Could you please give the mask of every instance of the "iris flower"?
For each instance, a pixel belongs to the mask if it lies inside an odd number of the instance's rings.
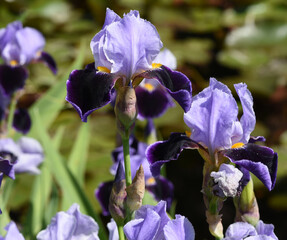
[[[44,160],[43,150],[39,142],[32,138],[25,137],[21,137],[16,143],[10,138],[4,139],[0,139],[0,156],[5,159],[11,164],[13,164],[13,169],[16,173],[20,173],[27,172],[31,174],[39,174],[40,170],[36,167]]]
[[[56,65],[52,57],[47,53],[43,51],[45,40],[42,34],[34,28],[26,27],[23,28],[22,23],[18,21],[16,21],[9,24],[4,28],[0,29],[0,55],[3,60],[5,64],[0,66],[0,83],[4,90],[7,95],[11,95],[14,91],[23,87],[28,76],[28,72],[25,67],[27,65],[32,62],[43,62],[51,69],[53,73],[56,73],[57,71]]]
[[[7,232],[5,236],[5,237],[0,236],[0,240],[11,240],[9,239],[18,240],[25,240],[23,236],[19,231],[16,224],[14,223],[16,222],[11,221],[5,228],[5,229]]]
[[[233,85],[240,99],[243,111],[242,115],[239,120],[238,113],[238,107],[236,101],[227,86],[219,82],[215,79],[211,77],[209,86],[194,97],[190,110],[184,114],[184,121],[191,130],[190,137],[185,134],[175,133],[171,135],[169,140],[156,143],[150,146],[147,152],[147,157],[151,165],[151,171],[155,177],[160,173],[160,167],[166,162],[177,159],[181,151],[186,148],[195,148],[199,149],[205,159],[212,161],[214,165],[220,164],[218,155],[222,154],[228,158],[230,162],[235,163],[243,173],[245,179],[250,177],[249,171],[256,175],[270,191],[273,189],[275,184],[277,171],[278,158],[277,153],[270,148],[264,146],[256,145],[254,141],[263,140],[263,137],[254,138],[249,135],[254,129],[256,121],[253,106],[253,100],[251,94],[247,88],[246,84],[241,83]]]
[[[170,208],[173,198],[173,185],[170,181],[165,178],[161,176],[154,178],[151,173],[148,161],[145,155],[145,152],[148,146],[148,145],[142,142],[138,142],[134,137],[131,137],[130,142],[130,150],[131,170],[131,174],[133,179],[141,164],[144,170],[146,191],[147,189],[157,201],[162,200],[166,200],[168,209]],[[109,201],[110,192],[112,188],[113,181],[101,183],[95,193],[95,194],[100,203],[102,207],[103,215],[109,215],[108,207]],[[124,165],[123,149],[122,145],[115,149],[112,153],[112,157],[114,163],[110,170],[113,175],[116,175],[117,170],[120,162]]]
[[[176,219],[171,220],[168,216],[166,212],[166,202],[161,201],[155,206],[145,205],[135,212],[135,218],[129,222],[124,226],[124,232],[128,240],[136,239],[141,240],[149,239],[154,240],[158,240],[162,239],[167,240],[194,240],[195,236],[194,229],[192,225],[187,218],[180,215],[176,215]]]
[[[122,18],[110,9],[107,9],[105,22],[102,30],[95,35],[90,44],[95,62],[86,66],[85,70],[74,70],[67,81],[67,95],[66,100],[72,104],[79,114],[83,122],[87,122],[87,117],[95,110],[111,102],[111,97],[114,89],[118,87],[128,86],[137,87],[143,79],[156,79],[179,104],[185,112],[189,110],[191,101],[191,84],[188,78],[180,72],[174,71],[160,63],[154,63],[154,60],[159,53],[162,45],[159,35],[155,27],[149,22],[141,18],[138,11],[131,11]]]
[[[278,240],[278,239],[274,232],[274,226],[271,224],[266,224],[261,220],[260,220],[255,227],[252,225],[248,223],[244,222],[237,222],[230,225],[226,231],[225,237],[224,240],[243,240],[241,239],[250,240]]]
[[[51,223],[47,226],[48,227],[37,234],[37,240],[53,240],[64,239],[75,240],[79,239],[86,240],[99,240],[98,233],[99,229],[98,225],[92,217],[85,215],[80,212],[78,204],[73,204],[68,211],[64,212],[63,211],[59,212],[52,218]]]

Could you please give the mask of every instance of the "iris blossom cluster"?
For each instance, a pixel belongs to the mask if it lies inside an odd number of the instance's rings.
[[[141,164],[144,170],[145,184],[146,190],[148,190],[154,197],[157,201],[161,200],[165,200],[167,203],[167,208],[169,209],[171,205],[173,198],[173,184],[167,179],[162,176],[158,176],[157,178],[154,178],[151,173],[148,161],[145,155],[145,152],[148,146],[148,145],[142,142],[138,142],[134,137],[130,137],[131,173],[133,179]],[[101,183],[97,189],[95,194],[101,205],[103,211],[103,215],[109,215],[108,206],[109,202],[109,198],[113,183],[113,181]],[[112,153],[113,161],[114,163],[110,170],[113,175],[116,175],[119,163],[124,164],[123,149],[121,145],[115,149]]]
[[[186,113],[190,107],[191,101],[191,85],[189,79],[182,73],[174,71],[160,63],[153,62],[160,52],[162,45],[159,35],[155,27],[149,22],[141,18],[138,11],[132,11],[120,18],[116,13],[107,8],[105,22],[101,31],[95,35],[90,44],[95,62],[86,66],[85,70],[75,70],[71,73],[67,83],[67,95],[66,100],[72,104],[79,114],[83,122],[87,122],[87,117],[95,110],[111,102],[113,90],[125,87],[137,87],[143,79],[156,79],[161,86],[168,92],[170,96],[176,100]],[[162,106],[160,108],[166,108],[166,101],[161,101]]]
[[[257,176],[269,190],[273,189],[276,181],[277,165],[278,161],[277,157],[277,153],[270,148],[255,144],[255,141],[265,139],[262,137],[255,138],[250,136],[255,126],[255,116],[252,97],[245,84],[235,84],[235,88],[242,104],[243,113],[239,121],[238,116],[238,107],[236,102],[227,86],[219,82],[215,79],[211,77],[209,86],[193,98],[193,101],[190,109],[184,116],[185,123],[190,127],[191,131],[190,136],[179,133],[173,133],[167,141],[158,142],[150,146],[146,153],[151,166],[151,171],[155,177],[159,174],[160,168],[165,162],[177,159],[180,153],[183,149],[190,148],[198,149],[206,161],[213,164],[218,168],[226,159],[219,156],[223,155],[228,158],[230,162],[235,164],[244,174],[245,180],[250,178],[250,172]]]
[[[20,21],[16,21],[9,24],[4,28],[0,29],[0,56],[3,60],[4,64],[0,65],[0,98],[1,102],[0,107],[0,120],[3,120],[5,116],[5,111],[11,100],[11,98],[15,91],[23,88],[28,77],[28,71],[26,68],[27,65],[34,62],[43,62],[49,67],[54,74],[56,74],[57,70],[56,64],[52,57],[47,53],[43,51],[45,40],[42,34],[36,29],[29,27],[24,27]],[[26,110],[21,109],[16,112],[14,116],[14,120],[13,124],[16,129],[25,134],[29,130],[31,125],[30,118]]]

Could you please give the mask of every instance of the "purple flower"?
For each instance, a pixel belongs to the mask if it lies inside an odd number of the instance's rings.
[[[39,174],[40,170],[36,167],[43,161],[44,156],[43,155],[43,150],[39,142],[34,139],[26,137],[22,137],[15,143],[11,138],[5,139],[0,139],[0,156],[8,160],[9,160],[10,164],[14,164],[13,169],[17,173],[27,172],[33,174]]]
[[[0,66],[0,82],[6,94],[9,95],[13,93],[16,90],[23,87],[28,76],[28,73],[24,66],[32,62],[44,62],[51,70],[55,75],[57,71],[56,65],[52,57],[46,52],[42,51],[45,44],[45,40],[42,34],[34,28],[26,27],[23,28],[22,23],[18,21],[16,21],[9,24],[4,28],[0,29],[0,55],[6,64]]]
[[[213,162],[215,158],[215,154],[223,154],[227,157],[241,169],[243,168],[251,172],[258,177],[269,190],[273,190],[276,180],[278,158],[277,153],[270,148],[257,145],[253,142],[257,140],[263,140],[263,138],[251,138],[250,135],[255,126],[255,115],[253,109],[253,102],[251,94],[247,88],[246,84],[240,83],[234,85],[241,102],[243,110],[243,115],[238,120],[238,108],[236,102],[227,86],[219,82],[215,78],[210,78],[210,86],[205,89],[192,99],[193,101],[190,110],[184,116],[185,123],[190,127],[191,131],[190,138],[183,134],[179,134],[175,133],[171,135],[169,140],[151,145],[147,151],[147,157],[151,165],[151,170],[154,176],[158,175],[160,171],[160,167],[166,162],[177,159],[182,150],[186,148],[200,148],[203,154]],[[244,173],[244,178],[248,178],[249,173]]]
[[[181,73],[174,71],[163,65],[159,64],[153,64],[154,60],[159,53],[162,46],[157,30],[151,23],[141,18],[138,11],[132,11],[120,18],[116,13],[107,8],[105,22],[101,31],[95,35],[90,44],[95,62],[89,65],[83,70],[75,70],[71,73],[67,83],[67,95],[66,100],[72,104],[81,117],[82,121],[86,122],[88,115],[97,109],[111,102],[111,96],[117,81],[117,86],[138,86],[143,79],[156,79],[179,104],[186,112],[190,108],[191,98],[191,84],[187,77]]]
[[[23,236],[19,231],[16,225],[12,220],[5,228],[5,229],[7,232],[5,236],[6,237],[1,237],[0,235],[0,240],[12,240],[10,239],[17,240],[24,240],[24,237]]]
[[[141,240],[148,239],[157,240],[161,239],[168,240],[193,240],[195,236],[194,230],[192,224],[188,220],[188,219],[180,215],[176,215],[176,219],[171,220],[166,213],[166,204],[164,201],[160,201],[156,206],[145,205],[135,212],[135,219],[127,223],[124,227],[124,232],[128,240],[135,239]]]
[[[137,170],[139,169],[140,165],[142,165],[144,170],[146,191],[147,190],[150,192],[156,200],[163,200],[167,201],[168,210],[170,208],[173,198],[173,185],[170,181],[165,178],[161,176],[154,178],[151,173],[149,164],[145,155],[146,150],[148,145],[142,142],[138,142],[134,137],[131,137],[130,142],[130,152],[131,168],[131,172],[132,178],[134,178]],[[103,210],[103,215],[109,215],[108,206],[110,193],[112,188],[113,182],[109,181],[101,184],[96,191],[95,194],[101,205]],[[123,149],[122,145],[113,151],[112,155],[114,163],[110,170],[113,175],[117,175],[116,174],[120,161],[123,166],[124,164]]]
[[[230,225],[226,231],[225,237],[224,240],[240,240],[244,239],[253,240],[278,240],[278,239],[274,232],[274,227],[272,224],[268,224],[262,223],[264,222],[260,220],[255,227],[248,223],[244,222],[237,222]]]
[[[89,216],[85,215],[80,212],[78,204],[73,204],[67,212],[62,212],[64,211],[59,212],[52,218],[51,222],[46,229],[39,232],[37,236],[37,240],[58,240],[56,239],[71,240],[81,239],[84,240],[99,240],[98,234],[99,228],[98,224],[96,223],[94,219]]]
[[[137,103],[138,111],[138,117],[141,119],[153,118],[161,116],[168,108],[174,106],[174,104],[170,95],[167,91],[165,87],[164,87],[155,79],[144,79],[136,88]],[[154,63],[160,63],[168,67],[173,70],[176,69],[176,58],[168,49],[164,49],[164,50],[160,52],[154,60]]]

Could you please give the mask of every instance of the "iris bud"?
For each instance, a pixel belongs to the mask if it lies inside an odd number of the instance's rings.
[[[127,199],[126,203],[128,207],[131,211],[134,211],[138,209],[142,206],[142,200],[144,196],[145,188],[145,182],[144,171],[142,165],[141,165],[136,174],[133,180],[131,185],[126,188],[127,195]]]
[[[115,112],[117,120],[118,128],[119,132],[122,134],[126,134],[131,128],[134,124],[137,116],[136,95],[134,88],[133,88],[129,86],[124,86],[117,89],[117,95],[115,107]]]

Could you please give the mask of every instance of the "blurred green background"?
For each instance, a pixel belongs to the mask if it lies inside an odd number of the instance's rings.
[[[30,76],[25,87],[25,92],[18,104],[23,107],[31,107],[47,91],[57,84],[61,87],[56,99],[50,99],[58,106],[57,115],[49,120],[49,132],[51,136],[63,136],[60,140],[60,152],[68,158],[82,123],[75,110],[64,99],[66,92],[65,83],[74,61],[80,58],[80,68],[94,60],[89,47],[90,40],[102,27],[105,16],[105,9],[109,7],[121,16],[132,9],[139,10],[142,18],[147,19],[156,26],[164,46],[172,51],[177,58],[178,69],[189,77],[193,86],[193,95],[208,85],[209,77],[214,77],[226,84],[233,90],[233,83],[246,82],[253,95],[257,124],[253,136],[263,135],[267,140],[266,144],[276,150],[279,156],[278,176],[275,188],[271,193],[259,182],[255,179],[256,195],[258,200],[262,221],[275,224],[275,232],[280,240],[286,236],[287,222],[287,18],[287,0],[271,0],[265,1],[243,0],[232,1],[224,0],[75,0],[0,0],[0,28],[4,27],[10,22],[17,20],[23,21],[24,26],[34,27],[43,33],[46,38],[45,50],[51,54],[57,63],[59,71],[55,77],[43,64],[29,65]],[[93,206],[100,213],[100,207],[94,197],[94,190],[100,182],[113,179],[109,171],[112,162],[110,153],[117,144],[116,127],[112,106],[107,106],[91,114],[89,121],[89,129],[83,138],[89,146],[88,150],[77,156],[77,164],[85,168],[85,178],[84,189]],[[203,162],[195,151],[184,151],[179,160],[167,165],[166,170],[168,178],[175,184],[176,212],[185,215],[194,225],[197,239],[211,239],[204,217],[204,208],[200,191],[201,186]],[[36,177],[24,174],[17,176],[9,201],[10,217],[20,223],[25,222],[30,201],[31,185]],[[182,118],[183,112],[179,107],[171,108],[163,117],[155,120],[159,137],[166,140],[171,132],[181,132],[187,130]],[[234,213],[231,200],[228,200],[223,210],[225,228],[233,221]],[[141,139],[145,122],[137,122],[135,133]],[[61,195],[61,188],[55,183],[49,198],[53,199],[53,194]],[[57,209],[50,209],[48,216],[53,216]],[[50,221],[47,216],[46,223]]]

